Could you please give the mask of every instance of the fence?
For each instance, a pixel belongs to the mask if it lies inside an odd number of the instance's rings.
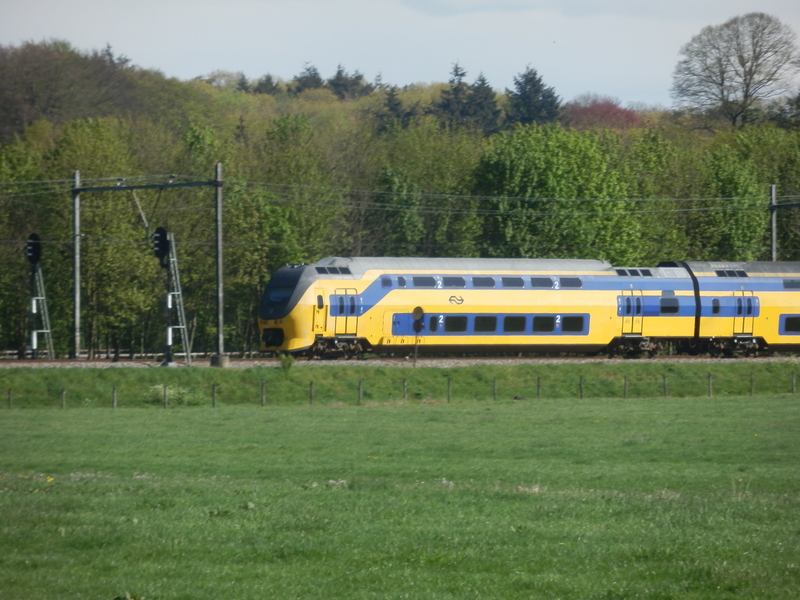
[[[44,407],[158,407],[166,408],[227,405],[307,404],[442,403],[473,401],[517,401],[595,399],[713,398],[720,396],[753,396],[765,394],[797,394],[797,377],[794,371],[777,374],[768,372],[631,374],[604,372],[565,376],[533,374],[519,377],[493,377],[455,370],[450,373],[421,377],[374,376],[368,377],[331,377],[314,380],[314,374],[304,373],[304,377],[293,378],[284,373],[270,379],[201,383],[180,382],[174,383],[109,385],[101,380],[89,386],[78,385],[46,390],[32,390],[28,385],[16,393],[13,387],[7,387],[7,408]]]

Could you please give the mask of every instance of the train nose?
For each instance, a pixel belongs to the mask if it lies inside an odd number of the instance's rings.
[[[278,347],[282,345],[284,341],[284,330],[280,328],[265,328],[262,333],[262,341],[266,347]]]

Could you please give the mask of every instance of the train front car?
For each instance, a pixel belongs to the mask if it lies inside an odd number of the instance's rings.
[[[313,326],[313,284],[318,276],[313,266],[305,265],[287,265],[274,273],[264,291],[259,309],[259,317],[258,321],[261,338],[260,351],[288,352],[295,353],[307,350],[314,343]]]

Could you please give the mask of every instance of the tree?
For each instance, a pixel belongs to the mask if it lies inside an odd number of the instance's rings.
[[[774,17],[761,13],[750,13],[743,16],[737,16],[719,26],[707,26],[681,49],[680,54],[683,58],[678,62],[673,77],[672,96],[683,105],[717,113],[736,127],[744,124],[750,112],[759,102],[784,93],[783,85],[800,67],[800,61],[793,31]]]
[[[454,63],[452,70],[448,88],[442,91],[441,97],[434,107],[434,111],[444,125],[464,125],[468,121],[469,87],[465,80],[466,72],[458,63]]]
[[[491,135],[497,131],[500,113],[497,103],[496,93],[491,87],[482,73],[469,89],[469,100],[468,113],[472,123],[486,135]]]
[[[372,85],[365,81],[364,77],[359,71],[355,71],[352,75],[345,71],[343,66],[339,64],[335,75],[327,80],[327,85],[337,96],[340,100],[348,100],[358,98],[370,94],[374,89]]]
[[[316,67],[308,63],[306,63],[302,72],[293,78],[291,84],[291,91],[296,95],[298,95],[304,91],[310,89],[315,89],[322,88],[325,84]]]
[[[253,93],[273,95],[277,94],[280,90],[278,81],[271,75],[267,74],[259,79],[252,89]]]
[[[525,71],[518,76],[514,78],[514,91],[506,89],[508,101],[506,113],[506,119],[508,123],[514,123],[529,124],[533,123],[542,124],[556,121],[559,113],[560,101],[553,88],[545,85],[542,79],[533,68],[527,67]]]
[[[622,108],[618,99],[598,96],[593,94],[587,94],[578,97],[565,107],[563,119],[565,125],[579,130],[595,128],[600,129],[622,129],[639,126],[642,118],[633,110]]]

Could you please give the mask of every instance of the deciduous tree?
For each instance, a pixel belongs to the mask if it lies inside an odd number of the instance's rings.
[[[776,18],[759,11],[732,18],[721,25],[705,27],[680,50],[681,59],[676,67],[673,77],[672,95],[679,105],[715,112],[735,126],[742,126],[748,119],[748,113],[761,101],[782,93],[785,84],[800,67],[799,57],[794,32]]]

